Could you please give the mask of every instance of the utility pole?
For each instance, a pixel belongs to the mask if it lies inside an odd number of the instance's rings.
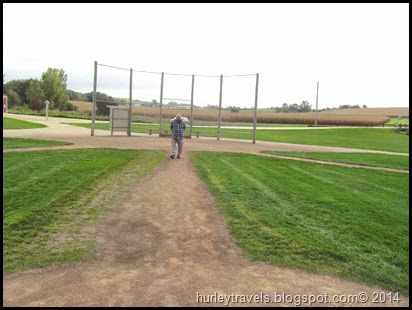
[[[316,110],[315,123],[315,127],[317,127],[318,121],[318,96],[319,86],[319,82],[318,80],[317,85],[316,101]]]
[[[160,97],[160,101],[159,118],[159,137],[161,136],[162,130],[162,111],[163,93],[163,88],[164,76],[164,72],[162,72],[161,75],[161,82]]]
[[[132,101],[132,95],[133,81],[132,83],[133,70],[134,69],[130,68],[130,73],[129,90],[129,103],[128,120],[128,130],[127,132],[128,136],[131,136],[132,118],[132,106],[133,108]]]
[[[93,96],[92,115],[92,121],[91,132],[91,136],[94,136],[95,127],[96,127],[95,121],[96,115],[96,97],[97,79],[97,61],[95,61],[94,64],[94,73],[93,92]]]
[[[256,142],[256,133],[257,115],[257,111],[258,95],[258,91],[259,77],[259,73],[257,73],[256,76],[256,80],[255,97],[254,115],[253,122],[253,139],[252,143],[255,144]]]
[[[192,75],[192,80],[191,97],[191,103],[190,120],[190,138],[192,135],[193,118],[193,107],[194,91],[194,85],[195,75]]]
[[[219,100],[219,104],[218,121],[217,139],[218,140],[220,140],[221,130],[221,119],[222,101],[222,93],[223,79],[223,75],[221,75],[220,78],[220,87]]]

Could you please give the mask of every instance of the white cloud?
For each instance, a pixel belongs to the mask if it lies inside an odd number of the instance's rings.
[[[3,65],[6,81],[19,78],[38,77],[49,67],[63,68],[69,77],[68,87],[80,91],[91,91],[93,80],[93,61],[128,68],[140,70],[219,75],[223,74],[260,73],[259,107],[279,106],[283,103],[298,103],[305,99],[315,105],[316,81],[320,81],[320,107],[348,104],[365,104],[369,107],[409,106],[409,4],[3,4]],[[253,106],[254,77],[224,79],[223,105]],[[128,72],[107,71],[99,68],[99,88],[114,96],[128,96]],[[159,99],[160,76],[135,73],[133,94],[140,99]],[[200,104],[218,104],[219,79],[195,78],[195,100]],[[178,98],[190,98],[191,78],[183,79],[167,76],[165,80],[165,92]]]

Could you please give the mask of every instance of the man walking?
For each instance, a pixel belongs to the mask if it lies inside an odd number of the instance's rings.
[[[169,156],[173,159],[174,159],[176,154],[176,144],[178,145],[178,149],[177,158],[180,159],[183,147],[183,142],[185,126],[185,122],[183,121],[181,115],[177,113],[175,118],[171,120],[170,126],[172,138],[172,155]]]

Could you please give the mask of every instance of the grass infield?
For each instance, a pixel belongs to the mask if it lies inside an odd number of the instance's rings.
[[[165,156],[163,151],[148,151],[100,149],[83,149],[3,153],[3,272],[6,274],[31,268],[82,261],[93,257],[95,241],[91,235],[82,232],[84,227],[89,228],[107,211],[130,192],[131,188],[137,184],[141,178],[151,172]]]
[[[12,129],[25,129],[40,128],[47,127],[46,125],[38,123],[31,122],[20,120],[15,119],[11,118],[3,117],[3,130]]]
[[[269,151],[264,151],[262,152],[268,154],[313,159],[317,159],[325,161],[345,163],[363,165],[390,168],[404,170],[409,170],[409,156],[395,155],[382,154],[366,153],[346,153],[324,152],[291,152]]]
[[[392,125],[396,124],[409,125],[409,118],[391,118],[389,122],[385,123],[385,125]]]
[[[378,286],[409,295],[409,206],[409,175],[393,172],[359,169],[236,153],[190,152],[190,157],[194,164],[198,173],[214,196],[218,206],[226,220],[230,231],[243,251],[254,260],[263,261],[286,267],[299,268]]]
[[[23,138],[15,138],[3,137],[3,149],[14,148],[24,148],[35,147],[52,146],[71,145],[72,143],[60,141],[46,140],[29,139]]]

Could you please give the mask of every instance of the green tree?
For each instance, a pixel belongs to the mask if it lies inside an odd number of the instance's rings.
[[[157,107],[160,106],[160,102],[159,104],[156,99],[153,99],[151,102],[153,107]]]
[[[46,100],[44,90],[43,92],[42,82],[36,79],[37,80],[32,80],[30,81],[28,89],[26,91],[26,97],[28,100],[29,104],[31,103],[29,102],[36,99],[45,100],[45,98]]]
[[[104,93],[100,92],[96,92],[96,100],[114,101],[114,98]],[[86,98],[86,101],[91,102],[93,102],[93,92],[88,93],[84,94]]]
[[[26,96],[26,92],[29,87],[30,81],[33,79],[26,79],[24,80],[13,80],[8,82],[4,84],[3,88],[3,92],[9,96],[9,97],[13,97],[17,98],[16,95],[18,96],[18,103],[12,103],[10,102],[12,106],[19,105],[21,105],[28,102],[29,101]],[[14,91],[12,92],[9,91]]]
[[[12,89],[4,87],[6,88],[3,89],[3,93],[8,96],[8,108],[21,105],[22,101],[18,94]]]
[[[291,105],[289,105],[289,112],[290,112],[294,113],[299,112],[299,105],[295,103]]]
[[[29,102],[28,107],[32,110],[36,110],[38,112],[43,109],[45,108],[45,100],[44,100],[37,98],[32,98]]]
[[[208,104],[206,107],[209,109],[217,109],[220,107],[217,105],[212,105]]]
[[[344,109],[353,108],[351,109],[356,108],[360,108],[360,106],[358,105],[340,105],[338,109]]]
[[[86,94],[85,94],[71,90],[67,90],[68,96],[69,96],[69,100],[78,101],[86,101],[87,99]]]
[[[300,104],[298,112],[311,112],[312,108],[311,110],[311,104],[310,106],[309,102],[304,100],[304,102],[303,100],[301,104]]]
[[[111,115],[110,114],[110,108],[107,106],[118,106],[118,104],[116,103],[109,103],[96,100],[96,115],[107,116]]]
[[[51,109],[55,109],[55,108],[63,110],[65,106],[69,99],[67,91],[67,74],[65,74],[63,69],[49,68],[43,73],[41,79],[42,87],[45,97],[49,100]]]
[[[26,92],[26,96],[28,100],[28,107],[32,110],[37,110],[38,112],[44,108],[45,104],[45,97],[44,92],[42,86],[42,82],[38,80],[34,80],[30,81],[29,86]]]

